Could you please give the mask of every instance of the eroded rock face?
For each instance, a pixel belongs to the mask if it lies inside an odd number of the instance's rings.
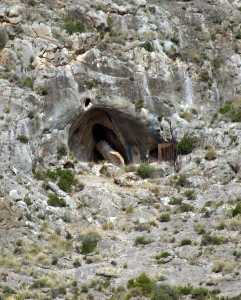
[[[143,136],[149,147],[153,143],[147,135],[155,138],[158,129],[157,118],[164,115],[173,117],[178,129],[186,128],[190,125],[181,117],[182,111],[195,109],[201,118],[207,118],[209,113],[217,110],[221,103],[236,96],[240,89],[239,27],[241,15],[237,3],[232,6],[227,2],[209,3],[196,1],[188,2],[165,1],[161,4],[156,2],[136,1],[129,3],[79,1],[78,3],[37,3],[34,10],[27,4],[17,1],[14,5],[5,0],[0,4],[1,29],[4,47],[0,54],[1,66],[1,109],[4,119],[1,123],[1,139],[5,149],[16,146],[9,160],[2,159],[7,170],[10,165],[29,173],[38,159],[48,164],[55,160],[54,154],[61,145],[72,147],[79,158],[75,144],[72,130],[77,119],[86,112],[85,101],[90,98],[94,107],[107,108],[113,115],[115,111],[125,113],[132,122],[143,128]],[[120,130],[127,140],[121,142],[126,152],[137,152],[133,155],[122,153],[124,160],[138,161],[144,157],[146,151],[133,137],[139,130],[134,129],[128,140],[126,130],[122,125]],[[17,129],[23,121],[27,124],[24,131],[29,132],[31,137],[26,145],[19,145]],[[89,136],[86,148],[93,151]],[[93,154],[86,155],[84,150],[82,156],[85,161]],[[3,149],[2,157],[8,157],[8,153]],[[138,150],[127,150],[129,144]],[[63,11],[68,6],[68,14]],[[69,18],[73,22],[69,28]],[[6,113],[11,106],[11,113]]]
[[[91,280],[88,296],[85,292],[82,298],[109,299],[118,286],[125,286],[128,280],[144,272],[177,286],[191,284],[197,287],[215,287],[225,295],[234,296],[240,294],[241,278],[239,273],[240,215],[233,217],[233,212],[240,212],[240,183],[241,123],[227,118],[220,113],[219,108],[227,101],[235,99],[239,108],[241,87],[241,14],[239,1],[225,0],[193,1],[121,0],[0,0],[0,232],[0,282],[4,278],[4,284],[0,283],[0,294],[14,290],[14,297],[21,298],[27,294],[15,295],[25,287],[29,298],[35,299],[38,292],[42,293],[39,298],[79,298],[86,289],[81,286]],[[140,168],[132,163],[138,163],[149,155],[149,160],[156,155],[156,145],[161,138],[170,139],[170,125],[162,116],[170,118],[178,140],[188,133],[198,139],[192,154],[181,157],[179,174],[173,174],[173,165],[166,163],[152,163],[146,174],[141,174]],[[81,235],[96,230],[102,237],[95,252],[87,255],[81,253]],[[63,277],[54,288],[31,289],[37,279],[47,275],[51,280],[59,274]],[[105,291],[106,282],[93,288],[93,282],[99,282],[100,277],[111,277],[110,286]],[[66,177],[73,180],[71,188],[66,190]],[[127,295],[116,295],[116,299],[125,299]],[[222,258],[219,269],[214,263]],[[103,158],[113,163],[98,162]],[[206,154],[211,148],[211,160]],[[206,245],[208,240],[217,244]],[[65,291],[67,295],[54,295]],[[60,184],[59,171],[63,176]]]

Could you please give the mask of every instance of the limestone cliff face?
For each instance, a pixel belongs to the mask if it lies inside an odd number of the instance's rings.
[[[128,113],[133,119],[145,124],[154,133],[158,126],[157,118],[161,116],[169,116],[181,126],[188,126],[187,122],[178,116],[193,108],[200,118],[216,111],[222,103],[238,96],[240,92],[241,70],[241,30],[240,26],[241,14],[239,2],[219,0],[205,1],[157,1],[153,0],[113,1],[16,1],[3,0],[0,4],[1,29],[0,34],[0,53],[1,123],[1,162],[5,171],[11,167],[30,173],[36,160],[50,161],[58,148],[65,144],[68,149],[69,129],[75,121],[86,110],[85,101],[89,101],[95,106],[106,107]]]
[[[0,299],[203,299],[220,299],[218,293],[228,299],[241,299],[240,246],[241,206],[240,202],[241,188],[241,5],[238,0],[0,0]],[[176,166],[168,162],[157,162],[157,144],[170,138],[170,121],[178,142],[179,155]],[[176,146],[168,144],[158,148],[163,157],[176,158]],[[148,164],[137,164],[144,159]]]

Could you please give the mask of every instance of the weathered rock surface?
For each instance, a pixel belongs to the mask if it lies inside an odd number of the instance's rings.
[[[241,294],[240,255],[241,138],[240,96],[241,88],[241,14],[239,1],[210,0],[176,1],[134,0],[130,1],[80,0],[70,1],[2,0],[0,4],[0,238],[0,298],[11,295],[17,299],[109,299],[131,279],[144,272],[173,286],[190,284],[196,287],[215,288],[223,295],[230,297]],[[169,123],[164,119],[170,119],[178,141],[188,135],[195,138],[195,147],[191,153],[179,157],[175,174],[173,164],[155,162],[149,165],[148,174],[141,172],[138,163],[142,160],[157,161],[157,143],[170,137]],[[96,146],[103,138],[120,157],[119,167],[103,161],[103,156]],[[229,100],[235,106],[231,113],[225,105]],[[122,166],[123,160],[136,165]]]

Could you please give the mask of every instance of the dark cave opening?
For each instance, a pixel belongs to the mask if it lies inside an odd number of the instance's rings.
[[[127,159],[124,147],[123,147],[116,134],[112,129],[106,127],[106,126],[96,123],[92,128],[92,133],[95,144],[97,145],[99,142],[104,141],[114,150],[120,153],[121,155],[124,159],[125,163],[127,163]],[[94,161],[99,162],[97,161],[104,160],[104,159],[103,155],[99,152],[96,146],[95,145],[93,154],[94,158]]]
[[[158,159],[158,142],[143,120],[135,118],[127,113],[110,108],[101,108],[92,106],[88,110],[81,113],[77,119],[76,118],[70,128],[69,137],[69,147],[76,158],[82,161],[99,162],[105,160],[118,165],[138,163],[147,159],[150,158],[150,161],[154,161]],[[86,102],[87,105],[91,103]]]
[[[86,98],[84,103],[85,107],[87,107],[91,104],[91,100],[88,98]]]
[[[149,157],[149,161],[152,162],[159,160],[158,159],[158,147],[157,146],[155,147],[154,148],[150,150]]]

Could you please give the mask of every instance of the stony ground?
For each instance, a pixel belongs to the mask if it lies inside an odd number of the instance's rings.
[[[210,0],[206,1],[159,1],[155,0],[109,1],[76,0],[72,1],[2,0],[0,4],[0,238],[0,299],[16,300],[31,299],[115,299],[161,300],[194,299],[202,300],[241,299],[241,120],[240,99],[241,7],[239,1]],[[155,120],[164,115],[171,120],[181,149],[176,172],[170,163],[131,165],[121,168],[105,163],[79,162],[69,148],[69,129],[83,112],[86,99],[97,105],[128,112],[135,119],[144,121],[149,112]]]
[[[115,288],[125,287],[129,279],[135,278],[144,272],[162,283],[174,286],[185,286],[189,284],[193,286],[219,290],[222,295],[231,297],[239,295],[241,282],[240,271],[240,223],[240,197],[241,191],[240,178],[240,147],[238,135],[241,131],[240,124],[228,124],[237,135],[234,146],[229,143],[223,148],[216,146],[215,153],[211,158],[206,155],[211,152],[200,146],[190,154],[180,158],[182,167],[179,173],[174,173],[173,166],[166,164],[153,164],[147,175],[154,178],[142,179],[138,174],[140,167],[130,166],[123,169],[108,164],[76,163],[71,171],[75,177],[72,191],[69,195],[59,189],[49,173],[57,167],[49,168],[47,173],[35,174],[34,185],[44,196],[54,190],[60,197],[51,204],[44,207],[42,202],[36,203],[31,200],[35,197],[30,193],[22,199],[12,191],[12,201],[17,201],[17,206],[22,209],[15,210],[2,199],[1,204],[1,295],[14,294],[13,299],[51,299],[56,297],[62,299],[110,299],[116,292]],[[230,151],[236,151],[238,159],[230,158]],[[60,198],[65,200],[64,207],[54,207],[61,206]]]

